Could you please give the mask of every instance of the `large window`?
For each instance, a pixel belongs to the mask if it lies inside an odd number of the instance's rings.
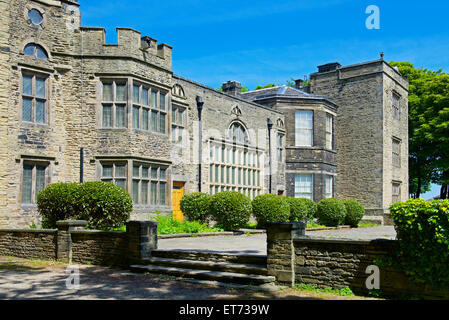
[[[392,161],[393,167],[401,168],[401,153],[400,151],[401,147],[401,142],[399,139],[393,138],[392,141]]]
[[[46,124],[47,88],[47,78],[40,75],[24,73],[22,76],[22,121],[42,124]]]
[[[215,143],[210,142],[210,170],[209,174],[210,190],[210,194],[214,194],[223,191],[237,191],[253,198],[260,194],[262,190],[261,165],[261,153],[255,150],[249,150],[242,147]]]
[[[185,127],[185,108],[177,106],[173,106],[172,109],[172,114],[171,118],[172,124],[172,142],[174,143],[178,143],[182,141],[183,132]]]
[[[37,194],[46,187],[46,177],[48,176],[47,172],[48,168],[48,164],[40,163],[24,162],[23,166],[22,177],[22,204],[36,204]]]
[[[166,133],[166,94],[159,91],[158,90],[135,82],[133,86],[133,110],[132,115],[133,121],[132,121],[134,129],[139,129],[153,132]]]
[[[297,174],[295,177],[295,197],[298,198],[305,198],[313,200],[313,174]]]
[[[326,148],[332,150],[333,148],[333,116],[330,114],[326,114]]]
[[[121,187],[126,190],[127,190],[126,184],[127,180],[127,162],[118,162],[116,163],[102,163],[102,169],[101,180],[105,182],[113,183]]]
[[[102,128],[125,128],[127,125],[126,121],[127,107],[127,81],[111,81],[109,82],[103,82],[102,109]]]
[[[295,142],[296,146],[313,146],[313,111],[305,110],[296,110],[295,117]]]

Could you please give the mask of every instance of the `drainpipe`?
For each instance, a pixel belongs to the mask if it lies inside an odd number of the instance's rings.
[[[80,148],[80,183],[83,183],[84,164],[84,148]]]
[[[271,131],[273,127],[273,123],[270,118],[267,120],[268,132],[268,143],[269,149],[268,147],[269,159],[269,192],[271,195],[272,191],[272,162],[271,143]]]
[[[204,103],[202,99],[202,97],[198,96],[196,98],[198,114],[199,122],[199,132],[198,136],[199,141],[198,156],[199,163],[198,164],[198,191],[201,192],[202,190],[202,112]]]

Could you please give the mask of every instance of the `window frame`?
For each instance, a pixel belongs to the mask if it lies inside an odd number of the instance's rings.
[[[393,204],[400,201],[401,197],[401,188],[402,184],[401,182],[393,181],[392,184],[392,204]],[[395,191],[395,189],[396,187],[398,191],[396,195]],[[396,198],[396,202],[395,200]]]
[[[49,74],[33,71],[26,69],[21,69],[21,77],[20,92],[21,96],[20,109],[20,119],[21,123],[24,123],[38,125],[45,125],[45,126],[49,124],[49,113],[48,108],[49,104],[48,102],[50,98],[49,96],[50,78]],[[31,100],[31,121],[24,120],[24,100]],[[42,122],[37,122],[36,119],[37,105],[37,101],[43,102],[44,109],[43,113],[44,121]],[[37,78],[44,80],[44,89],[45,97],[41,97],[37,96]],[[24,89],[24,81],[25,77],[31,77],[31,95],[26,93]]]
[[[324,198],[333,198],[334,196],[334,176],[332,175],[325,175],[324,178],[325,182],[324,191]],[[328,192],[329,190],[330,188],[330,192]]]
[[[129,124],[128,123],[128,112],[129,108],[128,99],[129,101],[128,79],[124,78],[122,79],[102,79],[101,82],[102,87],[100,120],[101,128],[104,129],[127,129]],[[124,86],[126,96],[124,100],[117,100],[117,89],[118,85]],[[111,107],[111,126],[105,126],[105,107]],[[105,85],[112,85],[112,100],[105,100]],[[124,124],[119,126],[117,116],[118,112],[118,108],[124,108],[123,115]]]
[[[392,94],[392,110],[393,118],[397,120],[400,120],[401,118],[401,100],[402,96],[398,93],[395,91],[393,91]]]
[[[20,202],[22,206],[37,206],[37,196],[39,192],[47,187],[50,183],[50,167],[51,163],[47,160],[41,160],[31,159],[33,160],[24,159],[22,162],[21,177],[20,198]],[[25,180],[25,166],[32,167],[31,177],[30,196],[30,202],[24,202],[24,197],[25,193],[24,191],[25,183],[24,178]],[[38,184],[37,177],[37,168],[39,167],[44,168],[44,186],[38,191],[37,182]]]
[[[299,109],[295,110],[295,146],[298,147],[313,147],[314,145],[314,133],[315,123],[314,125],[315,115],[314,110],[304,109]],[[311,120],[311,128],[298,128],[297,124],[298,120],[298,115],[301,113],[307,113],[312,115]],[[310,144],[301,144],[300,145],[299,140],[305,140],[303,139],[298,139],[299,135],[300,136],[299,132],[308,132],[307,138],[310,134]]]
[[[187,109],[184,107],[178,105],[172,104],[171,109],[171,130],[172,135],[171,139],[172,143],[179,144],[177,143],[182,143],[183,135],[184,131],[186,127],[186,115]],[[181,120],[179,123],[179,116],[181,113]],[[177,139],[174,138],[176,137]]]
[[[333,150],[334,139],[333,135],[334,125],[334,117],[332,114],[328,113],[326,113],[326,117],[325,132],[326,137],[325,144],[326,149]],[[329,127],[330,125],[330,129]]]
[[[294,197],[297,198],[307,198],[313,201],[314,201],[314,174],[312,173],[297,173],[295,174],[294,187]],[[311,180],[310,181],[310,192],[297,192],[297,187],[298,189],[297,182],[297,178],[300,176],[310,176]],[[297,195],[304,195],[306,194],[310,194],[310,199],[309,197],[299,196]]]
[[[395,168],[401,168],[401,151],[402,143],[401,139],[399,139],[395,137],[393,137],[392,140],[392,166]],[[395,146],[397,146],[397,150],[395,150]]]
[[[132,163],[131,195],[133,199],[133,203],[134,207],[142,208],[159,207],[167,207],[169,204],[169,187],[168,173],[169,167],[148,162],[133,160]],[[147,183],[146,196],[146,204],[143,200],[143,186],[145,182]],[[136,181],[138,186],[137,195],[137,202],[134,201],[136,196],[134,188]],[[154,198],[155,202],[153,204],[153,185],[155,185],[156,195]],[[146,177],[143,175],[144,167],[148,169],[148,176]],[[139,173],[136,177],[134,170],[137,166],[139,169]],[[163,199],[161,191],[164,187],[164,192]],[[156,176],[153,176],[154,169],[156,169]],[[161,175],[163,171],[165,175]]]

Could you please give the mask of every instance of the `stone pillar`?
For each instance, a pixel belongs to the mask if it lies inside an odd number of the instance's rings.
[[[268,274],[275,277],[277,283],[286,285],[293,286],[295,282],[295,253],[293,240],[297,238],[305,236],[306,223],[294,222],[291,223],[269,223],[267,227],[267,264]]]
[[[56,253],[58,261],[66,262],[70,264],[72,261],[72,249],[71,232],[75,230],[82,230],[87,226],[87,221],[81,220],[61,220],[56,223],[58,231],[57,236],[57,253]]]
[[[128,238],[128,249],[129,263],[140,263],[142,259],[149,258],[151,255],[151,251],[157,249],[157,226],[158,222],[154,221],[129,221],[126,226],[126,230]]]

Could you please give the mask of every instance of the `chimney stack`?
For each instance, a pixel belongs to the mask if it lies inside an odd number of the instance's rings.
[[[338,69],[341,68],[341,64],[337,62],[333,62],[335,63],[329,63],[324,65],[318,66],[318,72],[321,73],[333,71]]]
[[[237,96],[238,95],[241,93],[241,83],[237,81],[228,81],[224,83],[223,82],[222,88],[223,92],[228,94]]]
[[[296,80],[295,81],[295,88],[298,89],[303,89],[303,86],[304,80],[300,79]]]

